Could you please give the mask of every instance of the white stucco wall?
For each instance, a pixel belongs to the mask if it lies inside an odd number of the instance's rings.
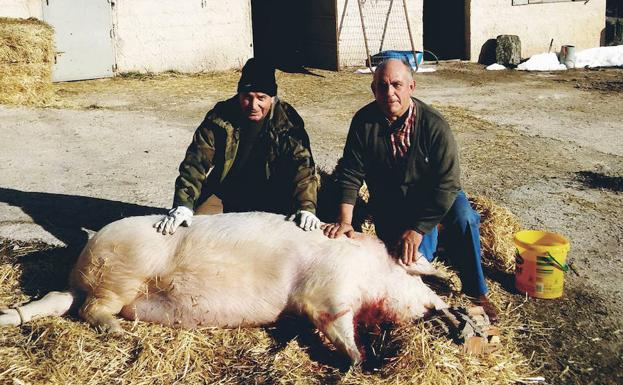
[[[241,67],[247,59],[253,55],[250,0],[158,0],[116,0],[112,11],[115,34],[115,54],[118,72],[160,72],[170,70],[189,72],[220,70]],[[42,0],[0,0],[0,16],[5,17],[23,18],[34,17],[42,19]]]
[[[41,19],[42,15],[42,9],[41,0],[0,0],[0,17],[23,18],[28,18],[32,17],[36,18]]]
[[[390,4],[390,0],[379,0],[362,2],[362,8],[371,56],[381,50],[411,50],[411,43],[409,39],[407,25],[402,1],[394,1],[387,26],[386,36],[381,48],[381,41],[387,12]],[[349,0],[345,9],[346,0],[337,0],[338,52],[340,66],[365,66],[366,53],[357,0]],[[423,45],[422,10],[423,12],[422,0],[405,0],[407,4],[407,9],[410,22],[412,36],[416,50],[421,50]]]
[[[115,26],[115,44],[117,68],[119,72],[137,71],[142,72],[158,72],[170,70],[189,72],[221,70],[241,67],[247,59],[253,55],[250,0],[158,0],[117,0],[113,12],[113,22]]]
[[[526,58],[538,53],[547,52],[551,39],[555,39],[551,50],[558,52],[561,46],[566,44],[575,45],[578,50],[600,46],[601,33],[605,26],[605,6],[606,0],[592,0],[586,3],[582,1],[523,5],[519,6],[512,6],[512,0],[466,0],[470,2],[469,11],[470,36],[468,37],[470,53],[469,57],[473,61],[477,61],[482,47],[488,39],[496,39],[497,35],[506,34],[518,35],[521,41],[522,51],[522,57]]]

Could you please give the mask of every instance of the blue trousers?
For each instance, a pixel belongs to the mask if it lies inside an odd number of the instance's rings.
[[[471,206],[464,192],[460,191],[450,209],[441,222],[444,232],[445,248],[451,263],[457,270],[462,283],[464,294],[477,297],[488,292],[481,264],[481,250],[479,233],[480,216]],[[438,244],[438,231],[436,226],[432,231],[424,235],[419,250],[430,262],[433,258]]]

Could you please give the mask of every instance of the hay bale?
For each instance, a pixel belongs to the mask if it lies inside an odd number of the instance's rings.
[[[3,91],[0,95],[0,104],[25,105],[49,105],[55,98],[55,94],[51,85],[51,79],[49,65],[44,63],[38,63],[28,64],[21,63],[17,64],[0,64],[0,87]]]
[[[53,34],[54,32],[51,26],[37,19],[22,19],[0,18],[0,41],[2,41],[2,45],[0,45],[0,62],[5,63],[50,63],[54,57]]]
[[[513,242],[513,234],[520,230],[520,220],[509,209],[497,205],[491,200],[482,196],[469,197],[470,202],[472,206],[481,216],[480,236],[482,253],[482,262],[484,266],[500,271],[508,273],[514,272],[515,264],[515,246]]]
[[[34,19],[22,19],[0,18],[0,87],[3,91],[0,95],[0,104],[33,105],[48,105],[54,98],[51,79],[52,63],[54,54],[53,39],[53,29],[47,23]]]

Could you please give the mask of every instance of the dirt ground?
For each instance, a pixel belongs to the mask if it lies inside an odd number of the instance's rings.
[[[507,290],[508,306],[521,306],[526,325],[517,334],[526,357],[530,358],[536,372],[551,384],[623,384],[623,322],[620,318],[623,298],[623,69],[577,70],[555,73],[530,73],[515,71],[487,72],[479,65],[457,62],[439,64],[437,72],[418,74],[416,96],[439,109],[449,120],[460,145],[464,188],[468,194],[483,195],[510,209],[521,219],[524,228],[545,229],[563,234],[571,240],[574,272],[567,274],[564,298],[557,300],[526,299],[513,291],[512,276],[490,276]],[[56,84],[59,100],[53,108],[28,108],[0,106],[0,239],[79,248],[90,233],[123,216],[158,212],[171,204],[173,185],[179,163],[197,125],[215,102],[235,93],[238,72],[190,76],[172,73],[158,76],[127,75],[120,78]],[[293,104],[305,120],[317,163],[324,171],[331,171],[339,158],[352,114],[371,99],[370,75],[312,70],[307,74],[278,72],[279,96]]]

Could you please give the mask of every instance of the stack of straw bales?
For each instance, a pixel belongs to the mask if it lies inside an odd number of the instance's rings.
[[[52,101],[54,94],[51,81],[51,70],[54,53],[53,40],[53,30],[47,23],[34,19],[26,19],[0,18],[0,90],[0,104],[35,105],[47,105]]]

